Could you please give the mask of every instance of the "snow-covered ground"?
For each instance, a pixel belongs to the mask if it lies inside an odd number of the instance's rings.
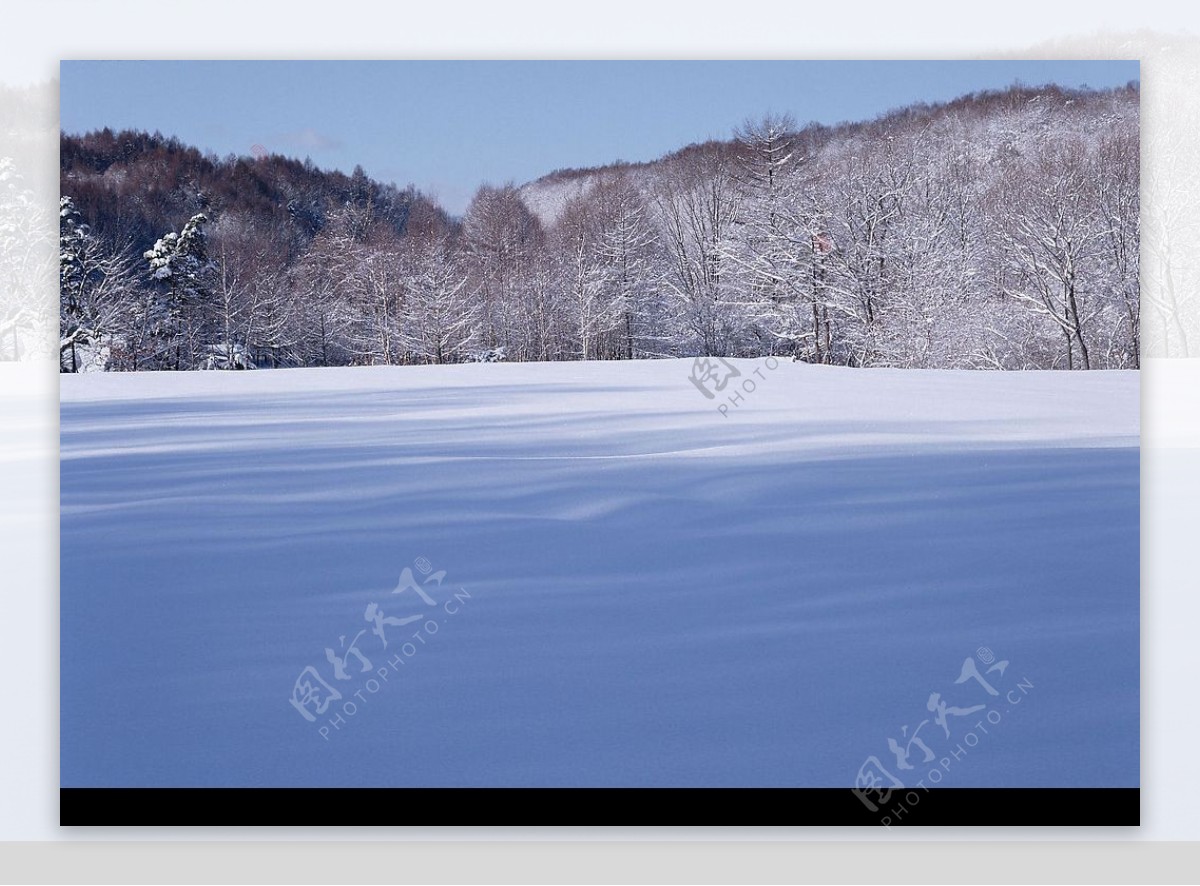
[[[61,777],[63,785],[644,785],[849,786],[870,757],[909,785],[945,760],[942,786],[1133,786],[1138,784],[1139,482],[1138,373],[1010,373],[862,370],[743,360],[725,390],[708,400],[689,379],[691,361],[533,364],[64,376],[61,389]],[[888,738],[909,751],[912,771],[901,771]],[[325,648],[347,662],[338,681]],[[393,593],[405,568],[417,586]],[[736,387],[744,398],[721,414]]]

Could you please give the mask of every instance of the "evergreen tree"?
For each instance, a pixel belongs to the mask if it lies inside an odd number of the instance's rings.
[[[82,351],[87,351],[89,367],[107,368],[108,356],[100,350],[107,335],[111,342],[118,333],[120,321],[128,314],[129,295],[133,283],[129,258],[123,251],[110,255],[84,222],[70,197],[65,196],[60,199],[60,370],[68,372],[79,372],[84,362]]]
[[[213,280],[214,263],[209,259],[204,225],[209,221],[203,213],[192,216],[179,234],[172,232],[162,236],[144,256],[148,263],[151,278],[160,284],[161,299],[152,304],[149,321],[157,359],[174,369],[193,368],[196,359],[213,340]]]

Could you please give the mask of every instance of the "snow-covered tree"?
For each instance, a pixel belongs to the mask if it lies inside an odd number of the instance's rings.
[[[504,347],[510,359],[539,359],[550,348],[550,342],[536,342],[536,326],[553,327],[555,318],[545,315],[545,299],[537,303],[538,287],[530,284],[537,275],[545,273],[543,249],[546,237],[541,223],[530,211],[512,185],[500,187],[482,186],[472,200],[463,219],[463,241],[467,254],[470,283],[480,306],[480,344],[489,347]]]
[[[554,240],[560,272],[560,285],[565,294],[575,356],[582,360],[603,358],[605,337],[618,328],[622,318],[622,306],[614,289],[607,285],[605,261],[601,254],[603,231],[593,204],[588,198],[576,198],[565,207],[554,229]]]
[[[115,338],[121,333],[121,320],[130,311],[130,297],[134,282],[133,263],[127,249],[110,253],[82,220],[70,197],[64,195],[60,201],[59,281],[60,301],[59,355],[61,371],[76,372],[84,368],[105,369]]]
[[[899,230],[912,184],[912,171],[900,146],[889,140],[877,148],[857,144],[840,160],[831,176],[833,240],[837,247],[832,253],[831,284],[843,297],[843,313],[847,321],[839,338],[849,347],[848,362],[857,365],[871,365],[887,361],[884,346],[886,314],[897,293],[898,274],[894,259],[904,245]]]
[[[1077,142],[1044,147],[1031,170],[1022,169],[1004,183],[1005,210],[1001,244],[1011,272],[1005,292],[1060,330],[1065,368],[1091,369],[1092,357],[1089,347],[1090,325],[1098,307],[1089,270],[1102,253],[1105,228],[1094,202],[1088,200],[1088,168],[1085,145]]]
[[[150,301],[146,306],[145,324],[148,328],[152,351],[148,357],[175,369],[192,368],[208,345],[214,343],[213,273],[216,267],[208,255],[205,228],[209,217],[200,213],[193,216],[179,233],[168,232],[144,253],[151,279],[158,284],[159,299]]]
[[[596,254],[601,263],[601,275],[607,301],[617,314],[616,355],[628,359],[665,353],[663,341],[665,322],[661,277],[663,272],[657,249],[659,238],[647,204],[628,176],[623,175],[601,182],[590,197],[598,206],[598,236]]]
[[[1111,352],[1105,365],[1140,366],[1141,352],[1140,222],[1141,206],[1139,186],[1140,172],[1139,134],[1136,125],[1124,124],[1100,139],[1090,164],[1094,198],[1097,204],[1096,217],[1103,233],[1102,263],[1103,291],[1107,294],[1113,316],[1120,318],[1119,330],[1110,330],[1108,346]]]
[[[405,315],[402,328],[402,344],[408,357],[417,361],[438,364],[456,362],[464,359],[475,341],[479,319],[479,311],[468,285],[468,277],[446,236],[427,236],[414,239],[409,245],[404,265],[403,286],[405,293]]]
[[[11,157],[0,157],[0,360],[18,360],[45,353],[52,340],[52,316],[46,308],[42,294],[52,285],[56,255],[52,239],[46,236],[51,220],[46,217],[49,208],[26,184]]]
[[[297,359],[304,365],[325,366],[346,364],[352,360],[355,349],[352,337],[355,325],[355,310],[345,283],[352,278],[354,254],[352,238],[336,224],[330,224],[309,246],[287,273],[280,285],[288,287],[294,307],[292,314],[293,326],[291,335]]]
[[[736,176],[744,195],[731,237],[725,244],[725,254],[735,274],[748,333],[763,353],[803,356],[818,363],[822,360],[822,291],[814,283],[815,265],[824,257],[813,205],[805,199],[799,169],[801,159],[795,137],[795,121],[788,115],[769,115],[747,122],[736,131]]]
[[[672,298],[679,345],[684,352],[726,357],[740,350],[743,319],[740,305],[731,285],[726,247],[742,196],[733,175],[732,163],[726,151],[716,147],[678,162],[660,177],[655,199],[662,226],[662,237],[671,268],[662,281]]]

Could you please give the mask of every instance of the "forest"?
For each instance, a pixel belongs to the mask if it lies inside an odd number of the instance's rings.
[[[1139,86],[1110,90],[1020,86],[900,109],[870,121],[826,126],[770,114],[748,119],[725,140],[691,145],[656,161],[556,171],[532,183],[482,184],[462,217],[453,217],[416,188],[376,182],[360,166],[349,175],[280,155],[218,157],[159,133],[102,131],[60,135],[60,367],[63,372],[267,368],[307,366],[765,356],[857,367],[1000,369],[1106,369],[1139,367]]]

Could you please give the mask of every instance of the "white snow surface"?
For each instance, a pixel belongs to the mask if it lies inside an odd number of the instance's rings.
[[[1134,786],[1138,785],[1139,377],[1136,372],[974,372],[853,369],[734,359],[742,375],[710,401],[689,380],[691,360],[69,375],[61,379],[62,785],[849,786],[870,755],[913,785],[933,763],[900,774],[887,742],[934,716],[925,705],[933,691],[952,705],[990,704],[1002,719],[944,774],[944,786]],[[310,724],[289,702],[297,677],[310,665],[344,696]],[[427,607],[411,590],[394,595],[400,573],[420,557],[447,574]],[[989,677],[1001,695],[953,681],[981,646],[1010,665]],[[959,742],[981,713],[920,729],[938,759]],[[391,617],[422,613],[435,627],[388,627],[386,651],[363,616],[372,601]],[[372,669],[347,658],[348,680],[335,680],[324,649],[341,649],[366,627],[358,645]],[[722,416],[716,407],[739,386],[744,399]]]
[[[527,207],[545,227],[552,227],[570,201],[586,195],[604,177],[601,171],[561,178],[546,177],[521,185],[518,189],[518,194]]]

